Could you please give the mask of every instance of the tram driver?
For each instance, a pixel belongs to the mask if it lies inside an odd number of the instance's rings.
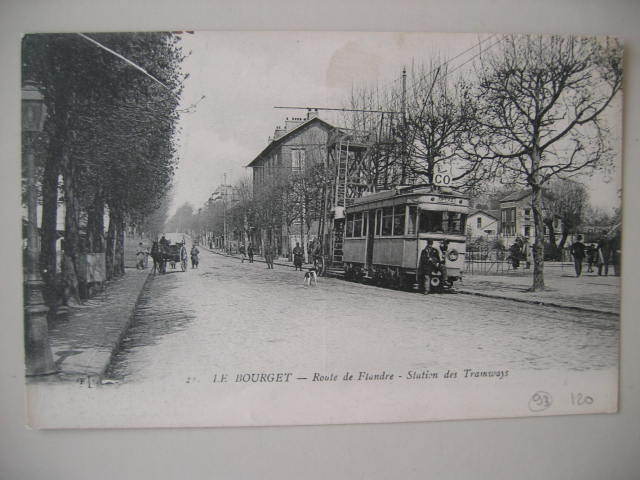
[[[425,247],[420,254],[419,269],[419,287],[422,293],[428,294],[430,290],[430,277],[439,271],[441,262],[440,255],[437,249],[433,247],[433,239],[428,239]]]

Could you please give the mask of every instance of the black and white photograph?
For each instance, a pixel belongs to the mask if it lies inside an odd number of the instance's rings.
[[[28,424],[34,428],[210,427],[380,423],[618,412],[622,243],[623,40],[613,36],[505,34],[183,30],[177,31],[30,33],[21,37],[22,238],[26,404]]]

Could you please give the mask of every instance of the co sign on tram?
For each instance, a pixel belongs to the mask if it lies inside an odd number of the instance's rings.
[[[451,165],[436,165],[436,171],[433,178],[433,185],[440,186],[449,186],[452,181]]]

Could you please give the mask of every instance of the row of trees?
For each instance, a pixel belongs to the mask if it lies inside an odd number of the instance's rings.
[[[26,35],[23,39],[22,80],[35,82],[42,87],[48,114],[44,129],[37,180],[41,187],[42,216],[41,239],[42,264],[50,304],[56,304],[61,294],[64,302],[74,301],[78,294],[78,268],[81,255],[88,253],[105,253],[107,279],[124,273],[124,236],[126,229],[135,226],[144,230],[161,230],[168,205],[167,197],[176,164],[174,137],[177,127],[179,99],[183,77],[180,68],[183,57],[176,35],[164,33],[113,34],[91,35],[98,45],[77,34]],[[60,206],[64,205],[63,259],[61,276],[56,270],[57,217]],[[143,67],[148,74],[131,65]]]

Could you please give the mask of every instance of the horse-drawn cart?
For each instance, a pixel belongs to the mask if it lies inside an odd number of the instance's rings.
[[[188,260],[188,255],[184,243],[168,244],[162,245],[155,241],[151,251],[151,255],[154,260],[154,270],[158,270],[161,273],[166,273],[168,262],[173,270],[179,264],[183,272],[187,270]]]
[[[168,245],[166,253],[165,252],[166,261],[170,263],[172,268],[175,269],[177,264],[180,264],[181,269],[183,272],[187,270],[188,258],[187,251],[183,243],[177,243],[179,244]]]

